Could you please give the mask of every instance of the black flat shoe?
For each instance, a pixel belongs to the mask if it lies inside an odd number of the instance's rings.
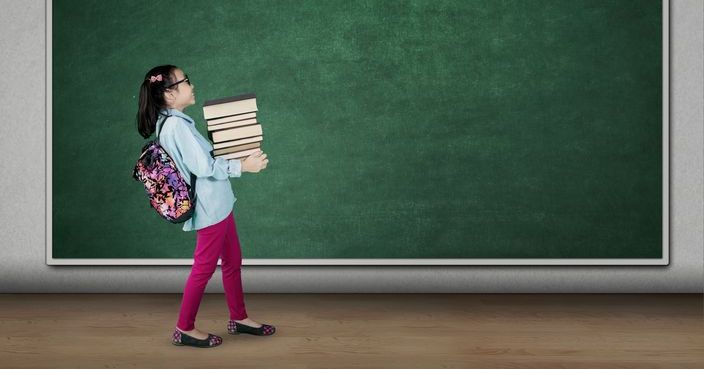
[[[245,325],[237,322],[233,320],[229,320],[228,325],[228,333],[232,335],[236,335],[242,333],[244,333],[261,336],[267,336],[275,334],[275,327],[271,325],[264,324],[263,323],[261,327],[257,328]]]
[[[172,344],[179,346],[192,346],[202,348],[216,347],[222,343],[222,338],[219,336],[208,333],[208,338],[204,339],[198,339],[188,335],[182,332],[177,329],[176,328],[172,336]]]

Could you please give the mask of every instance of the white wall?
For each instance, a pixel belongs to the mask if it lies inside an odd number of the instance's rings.
[[[704,3],[700,0],[670,0],[670,56],[671,128],[670,135],[671,195],[671,262],[669,266],[598,267],[582,266],[537,267],[514,266],[407,266],[319,266],[315,267],[293,266],[243,266],[243,276],[245,292],[290,293],[295,292],[458,292],[499,293],[565,292],[586,293],[704,292],[703,211],[703,128],[704,116],[703,51]],[[114,266],[46,266],[45,261],[46,214],[45,81],[46,72],[45,57],[45,1],[0,0],[0,78],[0,158],[0,293],[105,293],[180,293],[190,270],[189,266],[134,267]],[[205,291],[223,292],[219,268]]]

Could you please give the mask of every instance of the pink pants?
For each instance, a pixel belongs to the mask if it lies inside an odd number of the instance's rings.
[[[241,277],[241,249],[235,224],[233,211],[225,219],[216,224],[197,230],[197,239],[192,269],[185,286],[177,326],[180,330],[189,331],[195,329],[195,320],[204,291],[207,284],[216,269],[218,258],[222,260],[221,267],[224,290],[231,320],[245,320],[248,316],[245,308]]]

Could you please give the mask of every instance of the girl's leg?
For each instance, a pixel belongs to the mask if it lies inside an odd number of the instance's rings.
[[[204,291],[206,286],[217,266],[217,261],[224,242],[227,229],[227,217],[225,220],[213,225],[197,230],[197,239],[192,269],[185,286],[177,326],[181,331],[189,331],[195,329],[195,320]]]
[[[241,276],[241,264],[242,260],[240,244],[236,228],[233,212],[227,217],[226,232],[226,238],[221,251],[221,265],[223,284],[227,303],[229,310],[231,320],[245,320],[248,316],[245,308]]]

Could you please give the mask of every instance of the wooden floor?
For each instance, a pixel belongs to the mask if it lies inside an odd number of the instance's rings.
[[[197,328],[222,336],[225,342],[219,347],[205,349],[171,345],[170,340],[177,318],[181,294],[0,294],[0,368],[94,369],[107,368],[318,368],[322,369],[389,368],[409,369],[446,368],[582,368],[586,369],[631,368],[645,369],[704,368],[704,295],[696,294],[246,294],[245,300],[250,318],[277,326],[275,336],[227,335],[227,308],[223,294],[205,294],[196,323]]]

